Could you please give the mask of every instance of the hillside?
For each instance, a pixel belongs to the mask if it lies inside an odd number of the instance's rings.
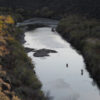
[[[79,14],[88,15],[92,17],[96,17],[100,18],[100,1],[98,0],[21,0],[21,3],[20,0],[0,0],[0,6],[4,6],[9,7],[18,8],[33,9],[36,11],[37,10],[43,9],[41,10],[49,9],[51,11],[55,12],[57,14],[66,14],[73,13],[77,14],[75,13]]]
[[[13,18],[9,15],[1,15],[0,18],[0,100],[33,100],[46,100],[42,91],[41,90],[41,86],[42,86],[40,82],[37,78],[33,69],[34,69],[34,65],[31,63],[31,59],[29,58],[28,57],[24,49],[24,48],[18,40],[19,35],[22,33],[20,29],[15,27],[15,22]]]
[[[87,65],[86,68],[89,72],[90,77],[94,79],[100,89],[100,20],[99,22],[100,16],[100,1],[98,0],[0,0],[0,100],[46,100],[50,97],[44,97],[44,95],[42,91],[41,90],[41,83],[38,79],[34,71],[34,66],[31,61],[31,60],[27,55],[24,48],[21,44],[19,40],[19,37],[23,35],[22,32],[19,27],[18,29],[15,24],[20,21],[31,18],[36,17],[56,18],[61,19],[61,20],[57,27],[57,30],[62,37],[68,41],[78,50],[82,53],[83,56]],[[30,29],[34,27],[30,25]]]

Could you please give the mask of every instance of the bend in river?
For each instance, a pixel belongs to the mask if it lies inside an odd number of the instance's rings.
[[[31,50],[28,54],[30,58],[31,57],[36,66],[35,70],[38,77],[42,83],[43,85],[42,89],[44,92],[45,93],[49,92],[49,97],[50,95],[53,99],[54,100],[100,100],[100,95],[99,90],[96,85],[93,81],[89,76],[89,74],[85,68],[85,65],[83,57],[74,49],[71,46],[68,42],[61,38],[61,37],[57,32],[53,32],[51,31],[51,27],[44,27],[40,28],[36,28],[35,30],[26,32],[25,35],[25,39],[26,41],[24,45],[25,47],[30,48],[37,50],[46,49],[58,51],[55,53],[50,53],[49,56],[43,57],[35,57],[34,54],[36,52],[32,51]]]

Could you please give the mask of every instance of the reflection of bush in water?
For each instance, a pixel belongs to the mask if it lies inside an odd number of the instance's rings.
[[[41,50],[37,50],[34,54],[35,57],[42,57],[49,56],[49,53],[58,53],[54,50],[46,49],[39,49]]]

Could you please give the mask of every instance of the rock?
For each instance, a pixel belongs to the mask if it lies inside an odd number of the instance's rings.
[[[0,71],[0,79],[1,77],[3,81],[10,84],[11,83],[9,78],[7,76],[6,71]]]
[[[57,53],[57,51],[48,49],[39,49],[41,50],[37,50],[34,54],[35,57],[42,57],[49,56],[49,53]]]
[[[11,84],[11,82],[9,78],[7,77],[3,78],[3,80],[7,83]]]
[[[5,82],[0,78],[0,86],[1,86],[3,91],[6,90],[11,90],[11,88],[10,84],[9,84]]]
[[[2,89],[5,90],[10,90],[11,88],[10,84],[6,83],[3,83],[2,85]]]
[[[0,70],[2,70],[2,65],[0,65]]]
[[[2,87],[0,85],[0,91],[2,91]]]
[[[11,92],[7,90],[3,91],[3,93],[4,93],[10,98],[14,97],[13,96],[12,92]]]
[[[5,77],[6,75],[6,71],[0,71],[0,77]]]
[[[31,52],[35,52],[37,50],[30,48],[26,47],[25,49],[26,53]]]
[[[2,42],[0,42],[0,46],[4,45],[4,43]]]
[[[12,100],[22,100],[17,97],[19,96],[13,96]]]
[[[9,100],[11,99],[2,92],[0,92],[0,100]]]

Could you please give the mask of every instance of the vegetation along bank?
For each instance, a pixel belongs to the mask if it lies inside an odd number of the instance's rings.
[[[68,41],[72,43],[72,45],[76,47],[79,51],[80,50],[84,57],[87,64],[87,68],[91,75],[97,83],[100,88],[100,22],[98,20],[94,19],[88,19],[84,17],[74,15],[72,16],[73,15],[69,16],[61,20],[57,28],[57,30],[61,35],[63,37],[68,40]]]
[[[20,30],[21,29],[15,27],[15,22],[13,18],[9,15],[0,15],[0,100],[44,100],[48,99],[46,98],[41,90],[41,86],[42,86],[40,82],[37,78],[34,72],[34,66],[31,62],[31,60],[27,55],[23,47],[19,41],[19,36],[24,33]]]

